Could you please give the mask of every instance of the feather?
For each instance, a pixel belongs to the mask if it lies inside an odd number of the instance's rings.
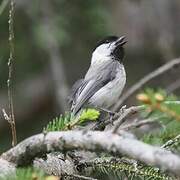
[[[112,81],[115,77],[116,75],[116,71],[117,63],[120,63],[116,61],[110,61],[105,63],[103,64],[105,65],[98,67],[90,67],[86,75],[84,80],[79,83],[78,82],[78,87],[76,84],[76,88],[74,88],[73,92],[72,101],[73,101],[71,110],[72,110],[74,114],[77,114],[79,111],[87,102],[94,94],[108,83]]]

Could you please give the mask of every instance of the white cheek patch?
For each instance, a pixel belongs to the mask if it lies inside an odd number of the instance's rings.
[[[111,57],[110,56],[106,56],[101,54],[95,54],[94,56],[93,54],[91,61],[91,65],[94,65],[99,64],[106,61],[111,60]]]
[[[103,55],[108,54],[110,54],[111,50],[110,48],[111,44],[110,43],[104,44],[103,44],[97,48],[96,47],[95,54],[96,52],[100,54],[105,54]]]
[[[103,44],[97,48],[96,49],[93,53],[92,55],[91,64],[92,65],[104,62],[104,61],[111,60],[111,56],[110,58],[111,52],[112,51],[111,48],[112,48],[110,43],[106,44]]]

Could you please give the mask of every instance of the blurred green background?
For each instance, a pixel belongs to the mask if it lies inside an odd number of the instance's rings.
[[[41,132],[43,128],[49,120],[68,110],[67,101],[68,92],[73,83],[79,78],[83,77],[89,66],[92,51],[97,41],[107,35],[115,35],[119,36],[126,35],[128,42],[126,46],[126,57],[124,62],[127,73],[127,84],[125,90],[139,79],[156,68],[165,63],[180,55],[180,37],[179,33],[180,27],[180,0],[119,0],[112,1],[108,0],[59,0],[16,0],[14,25],[15,37],[15,60],[13,78],[13,94],[18,137],[18,142],[32,134]],[[0,15],[0,109],[4,108],[7,109],[7,87],[6,83],[8,76],[8,70],[7,63],[9,55],[8,34],[8,5]],[[148,86],[157,88],[159,87],[164,88],[177,94],[179,93],[178,88],[173,89],[173,83],[180,83],[180,70],[174,69],[167,74],[160,77],[148,84]],[[11,133],[8,125],[1,112],[0,117],[0,153],[11,146]],[[131,98],[126,104],[135,104],[135,98]],[[1,0],[0,3],[4,2],[9,0]]]

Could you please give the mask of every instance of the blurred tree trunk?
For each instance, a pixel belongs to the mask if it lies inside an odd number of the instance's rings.
[[[54,20],[55,18],[54,11],[52,10],[52,6],[50,1],[46,0],[44,0],[41,7],[42,15],[41,21],[39,22],[42,30],[42,33],[41,38],[43,38],[43,42],[42,45],[43,47],[49,55],[49,61],[50,69],[54,86],[55,95],[57,104],[59,109],[63,112],[67,110],[67,105],[68,87],[64,69],[62,57],[60,51],[59,43],[58,42],[56,36],[57,29],[57,25]]]
[[[67,98],[69,89],[67,83],[64,67],[62,57],[60,51],[59,43],[56,37],[57,27],[57,25],[55,21],[54,22],[55,16],[53,9],[52,11],[53,6],[52,5],[52,1],[50,1],[44,0],[40,7],[41,15],[40,20],[38,23],[41,29],[41,34],[40,34],[42,48],[44,48],[47,53],[49,57],[49,65],[53,84],[55,95],[55,99],[57,107],[57,112],[63,112],[68,109],[67,108]],[[32,5],[27,1],[18,0],[17,2],[17,6],[24,10],[27,15],[28,15],[32,20],[34,15],[30,9],[32,9],[28,7]]]

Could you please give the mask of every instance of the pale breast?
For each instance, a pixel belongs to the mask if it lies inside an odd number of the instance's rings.
[[[89,104],[93,106],[96,106],[104,108],[108,108],[115,104],[118,100],[118,99],[121,94],[126,82],[126,74],[124,68],[124,66],[120,64],[117,68],[116,71],[117,72],[115,78],[113,80],[108,83],[93,95],[89,100]]]

